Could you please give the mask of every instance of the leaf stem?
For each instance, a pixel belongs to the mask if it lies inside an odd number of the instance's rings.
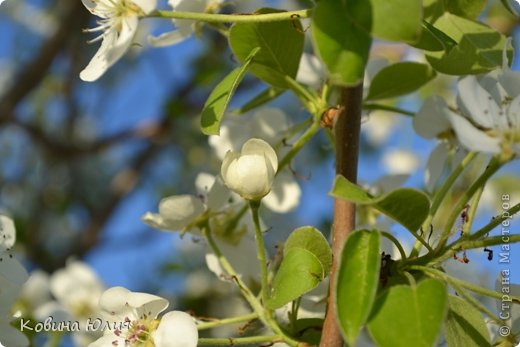
[[[418,270],[438,279],[443,280],[447,282],[453,283],[475,293],[490,297],[501,300],[502,298],[502,293],[492,290],[485,288],[479,286],[459,279],[451,276],[442,271],[429,267],[417,265],[413,265],[408,268],[411,270]],[[512,299],[520,303],[520,297],[511,295]]]
[[[447,221],[444,229],[440,239],[436,248],[436,252],[440,251],[445,245],[449,237],[450,237],[452,228],[457,218],[460,213],[464,208],[468,202],[474,195],[479,188],[484,185],[489,178],[501,167],[503,163],[497,158],[493,157],[485,170],[473,184],[463,194],[459,199]]]
[[[455,182],[460,175],[469,164],[476,156],[478,152],[469,152],[450,174],[446,180],[437,193],[435,193],[428,217],[427,217],[422,226],[422,230],[426,230],[430,227],[432,220],[445,198],[448,192]],[[422,245],[419,241],[416,241],[412,250],[410,257],[416,256],[419,252]]]
[[[197,328],[198,330],[202,330],[209,329],[222,326],[225,325],[243,322],[246,321],[250,321],[258,318],[259,317],[258,313],[254,312],[249,314],[248,314],[230,318],[213,320],[206,322],[198,324],[197,323]]]
[[[250,23],[284,21],[291,21],[296,19],[309,18],[312,13],[312,9],[301,10],[280,12],[263,14],[252,14],[248,13],[244,14],[220,14],[197,12],[168,11],[164,10],[158,10],[145,17],[155,17],[175,19],[197,20],[200,21],[214,23],[242,23],[246,22]]]
[[[314,136],[321,128],[319,121],[314,121],[310,127],[308,127],[306,131],[292,144],[291,148],[284,157],[280,160],[277,173],[281,172],[281,169],[288,165],[291,161],[307,142],[309,142]]]
[[[379,110],[388,111],[392,112],[399,113],[406,116],[414,116],[416,112],[413,112],[399,108],[391,106],[381,104],[371,103],[365,103],[363,106],[364,109],[369,111],[374,110]]]
[[[262,343],[271,343],[282,342],[284,341],[282,337],[277,335],[273,335],[269,336],[262,336],[242,337],[236,338],[232,337],[228,338],[199,338],[198,342],[198,346],[208,345],[213,346],[227,346],[250,345],[254,345]]]
[[[406,259],[406,253],[403,248],[401,244],[399,242],[396,237],[394,237],[391,233],[384,231],[380,231],[381,235],[386,238],[390,240],[393,244],[394,243],[398,250],[401,256],[401,259],[404,260]]]
[[[260,225],[259,214],[260,201],[250,201],[249,205],[252,212],[252,216],[255,229],[255,236],[257,248],[257,257],[259,261],[260,265],[261,273],[261,296],[263,305],[266,305],[269,297],[268,272],[266,256],[265,251],[264,239]]]

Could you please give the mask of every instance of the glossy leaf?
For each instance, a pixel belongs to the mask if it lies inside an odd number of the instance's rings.
[[[420,37],[418,41],[411,44],[411,46],[427,51],[444,51],[449,52],[456,44],[456,42],[444,33],[429,23],[423,20],[423,29]]]
[[[397,189],[387,194],[377,197],[373,197],[358,186],[352,183],[342,176],[338,175],[335,180],[331,194],[332,196],[363,205],[371,205],[381,212],[395,220],[404,226],[413,233],[419,229],[429,212],[430,204],[428,197],[423,193],[417,190],[406,188]]]
[[[477,18],[484,9],[487,3],[487,0],[444,0],[445,10],[453,14],[471,19]]]
[[[443,321],[446,314],[448,300],[447,289],[442,282],[432,279],[426,279],[415,286],[405,285],[394,285],[380,294],[375,301],[372,312],[368,322],[368,332],[379,347],[431,347],[436,345]]]
[[[356,8],[353,13],[354,21],[359,25],[363,26],[373,37],[386,40],[411,43],[415,42],[419,39],[422,28],[422,0],[358,0],[356,3]],[[362,17],[368,17],[371,19],[359,22],[355,19]],[[365,25],[370,22],[370,26]],[[369,10],[369,14],[365,13]]]
[[[323,267],[317,257],[308,250],[301,248],[293,248],[284,254],[283,260],[273,281],[273,287],[271,296],[267,304],[269,308],[274,309],[278,308],[296,299],[305,293],[316,287],[323,279],[325,275]]]
[[[396,97],[417,91],[422,86],[432,80],[436,75],[435,71],[428,65],[412,62],[400,62],[384,68],[374,77],[370,85],[368,95],[365,100],[375,100]]]
[[[354,345],[358,337],[361,330],[369,316],[375,299],[379,281],[379,276],[381,260],[380,250],[381,236],[377,230],[360,230],[352,233],[347,239],[340,257],[340,266],[337,275],[336,286],[335,290],[337,309],[337,316],[341,330],[345,339],[350,345]]]
[[[455,46],[449,50],[438,52],[426,52],[426,57],[428,61],[436,71],[447,74],[455,75],[474,74],[484,73],[502,65],[502,50],[505,44],[505,37],[493,29],[482,23],[463,18],[449,13],[446,13],[433,24],[437,29],[442,31],[456,42]]]
[[[278,308],[295,299],[314,288],[328,275],[332,262],[332,253],[329,245],[322,233],[315,228],[308,226],[297,228],[293,231],[287,240],[284,246],[283,259],[273,281],[273,287],[271,297],[267,304],[271,308]]]
[[[305,226],[295,229],[289,236],[284,246],[284,253],[287,252],[293,248],[302,248],[308,250],[316,256],[322,265],[325,273],[329,272],[332,265],[332,254],[331,249],[327,240],[319,230],[311,226]]]
[[[481,313],[480,311],[466,301],[459,297],[455,296],[449,296],[449,309],[447,319],[444,324],[445,326],[445,333],[447,345],[450,347],[456,347],[460,346],[469,347],[490,346],[490,340],[489,333]]]
[[[294,79],[298,70],[299,62],[303,52],[304,40],[304,36],[301,32],[301,23],[297,20],[292,21],[235,23],[231,28],[229,35],[229,42],[233,53],[239,61],[243,63],[246,61],[249,54],[256,46],[261,48],[250,67],[250,71],[256,76],[262,80],[276,87],[283,88],[289,88],[285,79],[286,75]],[[261,9],[255,13],[265,13],[280,12],[272,9]]]
[[[213,90],[207,100],[202,111],[201,118],[201,128],[203,133],[209,135],[218,135],[220,130],[220,125],[225,112],[232,97],[238,86],[239,85],[253,60],[254,56],[260,51],[260,47],[255,47],[250,53],[242,66],[236,68],[223,79]]]
[[[333,84],[342,85],[354,85],[362,81],[366,64],[368,60],[368,56],[371,43],[371,35],[362,27],[369,27],[371,23],[367,21],[361,28],[357,23],[365,20],[370,21],[366,16],[358,18],[354,22],[354,18],[349,14],[358,6],[363,6],[364,0],[322,0],[317,3],[312,20],[312,36],[315,50],[325,64],[329,74],[329,79]]]

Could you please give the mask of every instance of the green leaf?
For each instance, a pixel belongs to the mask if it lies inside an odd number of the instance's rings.
[[[445,10],[453,14],[471,19],[477,18],[486,6],[487,0],[443,0],[444,2]]]
[[[248,55],[243,65],[235,69],[224,78],[213,90],[207,100],[202,111],[201,118],[201,129],[204,134],[209,135],[218,135],[219,133],[221,121],[229,103],[236,89],[242,80],[255,55],[260,51],[260,47],[255,47]]]
[[[437,29],[443,32],[450,37],[456,42],[456,46],[447,51],[439,52],[426,52],[426,57],[428,61],[436,71],[447,74],[454,75],[476,74],[488,72],[502,65],[502,50],[506,42],[506,38],[498,32],[482,23],[463,18],[449,13],[444,13],[434,24]],[[513,51],[509,50],[507,54],[511,55]]]
[[[298,340],[306,342],[313,346],[317,346],[320,342],[322,330],[324,319],[320,318],[303,318],[297,320],[294,325],[293,330],[293,336],[298,336]]]
[[[302,248],[293,248],[287,252],[284,252],[284,258],[273,281],[273,288],[271,296],[267,303],[267,307],[273,309],[279,308],[291,301],[296,299],[305,293],[316,287],[323,279],[325,275],[323,267],[317,257],[311,252]]]
[[[267,103],[275,99],[282,94],[286,90],[272,87],[269,87],[258,94],[248,101],[242,106],[238,109],[234,110],[233,113],[238,114],[242,114]]]
[[[315,255],[322,265],[325,273],[329,272],[332,265],[332,253],[328,241],[319,230],[311,226],[303,226],[294,230],[288,238],[284,246],[284,253],[287,252],[293,248],[302,248],[309,251]]]
[[[413,47],[424,50],[429,51],[440,51],[444,50],[448,52],[457,44],[455,41],[429,23],[423,20],[423,28],[420,39],[415,43],[411,44]]]
[[[377,73],[371,82],[366,100],[375,100],[396,97],[417,91],[422,86],[432,80],[436,75],[435,71],[428,65],[412,62],[400,62],[386,67]]]
[[[371,43],[371,37],[363,27],[369,27],[371,23],[369,21],[360,27],[349,14],[357,6],[363,3],[364,0],[360,1],[344,0],[340,1],[336,0],[322,0],[317,3],[312,20],[312,36],[315,50],[321,58],[328,70],[331,83],[339,85],[354,85],[362,81]],[[356,21],[370,20],[370,18],[363,17]]]
[[[445,333],[447,345],[450,347],[457,347],[461,346],[468,347],[490,346],[490,340],[489,333],[480,311],[466,301],[459,297],[455,296],[449,296],[449,309],[447,319],[444,324],[445,326]]]
[[[428,197],[423,193],[415,189],[405,188],[398,189],[384,195],[377,197],[373,197],[358,186],[352,183],[342,176],[338,175],[334,182],[333,188],[330,194],[335,197],[363,205],[371,205],[381,212],[395,220],[404,226],[413,233],[417,231],[423,223],[429,212],[430,204]]]
[[[337,309],[337,315],[340,327],[344,337],[348,344],[354,346],[360,332],[369,316],[375,299],[379,281],[379,276],[381,260],[380,249],[381,237],[378,231],[359,230],[354,232],[348,237],[341,253],[339,270],[338,270],[335,290]]]
[[[235,23],[231,28],[229,35],[229,42],[233,53],[239,61],[243,63],[246,61],[249,54],[256,46],[261,48],[250,67],[250,71],[257,77],[266,82],[276,87],[287,89],[289,84],[285,81],[286,75],[294,79],[297,73],[300,59],[303,51],[304,41],[304,36],[301,32],[301,23],[296,19],[292,21]],[[264,13],[281,12],[281,11],[270,9],[261,9],[255,13]]]
[[[447,309],[448,297],[445,285],[440,281],[432,279],[426,279],[416,286],[402,285],[393,286],[381,293],[374,302],[372,313],[368,322],[368,331],[378,346],[383,347],[431,347],[436,344]]]
[[[295,299],[317,286],[328,274],[332,265],[332,254],[328,242],[320,231],[310,226],[306,226],[295,229],[291,234],[284,245],[283,259],[273,281],[273,288],[271,297],[266,306],[274,309],[278,308]]]
[[[365,28],[373,37],[386,40],[411,43],[415,42],[419,39],[422,28],[422,0],[357,0],[358,7],[365,9],[362,11],[371,10],[371,26]],[[361,14],[354,12],[353,18],[358,18]],[[361,5],[360,3],[366,3]],[[363,23],[358,24],[363,25]]]

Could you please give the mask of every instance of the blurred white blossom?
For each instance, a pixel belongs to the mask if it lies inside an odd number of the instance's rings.
[[[204,213],[217,212],[226,208],[231,195],[230,191],[226,187],[220,177],[215,177],[209,174],[201,173],[196,177],[196,187],[199,195],[177,195],[168,197],[161,200],[159,204],[159,214],[148,212],[142,217],[143,222],[155,228],[174,231],[184,231],[193,230],[197,221]]]
[[[450,107],[442,97],[435,96],[425,101],[423,106],[414,119],[414,129],[422,136],[428,138],[438,137],[451,140],[455,134],[458,142],[467,150],[495,154],[500,154],[506,158],[520,155],[520,72],[514,72],[507,65],[506,49],[504,47],[503,68],[484,75],[476,76],[465,76],[458,81],[456,107]]]
[[[13,317],[11,310],[20,292],[22,285],[26,282],[28,275],[25,269],[18,261],[11,252],[11,248],[14,244],[16,239],[16,231],[12,219],[4,215],[0,215],[0,345],[12,347],[24,347],[29,345],[29,342],[23,333],[11,326],[11,321]]]
[[[197,21],[181,19],[180,20],[172,19],[172,21],[176,28],[176,30],[162,34],[157,37],[150,36],[148,39],[150,44],[157,47],[172,45],[180,42],[192,36],[196,31]],[[223,0],[169,0],[168,4],[172,7],[173,11],[184,12],[197,12],[201,13],[206,12],[216,12]]]
[[[383,159],[382,157],[383,164],[388,173],[393,174],[410,174],[418,168],[419,164],[419,160],[416,154],[412,152],[407,150],[397,149],[389,149],[383,153]]]
[[[92,40],[91,42],[102,40],[101,46],[88,65],[80,74],[80,78],[85,81],[95,81],[100,77],[114,64],[121,58],[131,45],[138,28],[139,17],[151,13],[156,7],[156,0],[81,0],[89,12],[103,19],[97,21],[98,26],[94,28],[85,30],[89,32],[102,32],[99,36]]]

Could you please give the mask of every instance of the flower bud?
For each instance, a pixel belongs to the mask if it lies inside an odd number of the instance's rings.
[[[263,140],[254,138],[249,140],[243,145],[240,153],[228,151],[222,162],[221,173],[223,179],[226,185],[232,190],[248,200],[259,200],[269,193],[278,167],[278,161],[276,153],[272,147]]]

